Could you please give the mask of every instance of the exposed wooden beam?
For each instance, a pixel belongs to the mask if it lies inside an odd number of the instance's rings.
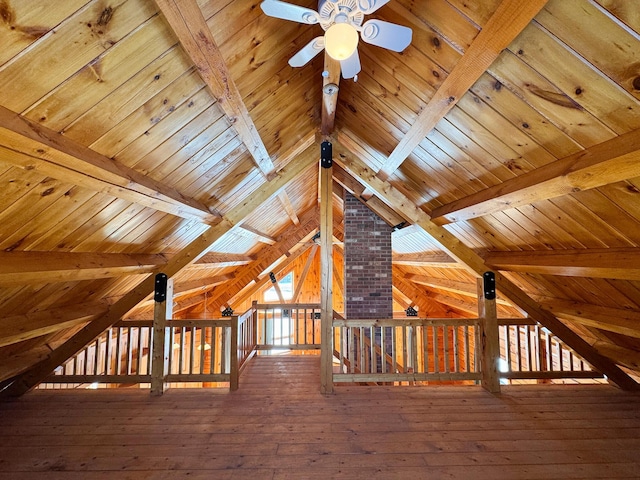
[[[299,296],[302,290],[303,285],[309,272],[311,266],[315,257],[315,255],[319,247],[317,244],[311,245],[311,251],[310,251],[305,264],[301,273],[297,281],[297,285],[292,298],[292,303],[296,303]]]
[[[606,307],[559,299],[541,298],[541,305],[559,317],[584,325],[636,338],[640,338],[640,310],[634,310]]]
[[[426,252],[424,253],[398,254],[393,254],[393,263],[399,265],[405,265],[425,267],[430,266],[440,268],[464,268],[464,266],[459,264],[456,260],[452,258],[444,252]]]
[[[169,262],[156,272],[162,271],[171,277],[208,251],[214,243],[237,224],[241,222],[261,205],[275,196],[291,181],[317,161],[316,151],[300,156],[296,162],[291,162],[275,174],[272,179],[249,193],[248,197],[227,212],[218,224],[209,228],[182,250],[171,258]],[[118,321],[129,311],[153,292],[155,283],[154,275],[150,275],[144,280],[111,306],[107,314],[99,317],[83,328],[31,369],[18,377],[14,381],[2,394],[11,396],[20,395],[32,389],[52,371],[81,349],[106,329]]]
[[[441,302],[440,300],[429,295],[422,289],[404,279],[404,273],[395,268],[392,273],[393,279],[393,286],[410,300],[413,304],[418,306],[420,311],[420,316],[424,318],[428,316],[441,318],[452,317],[461,317],[470,316],[466,314],[474,314],[477,310],[476,304],[473,305],[473,310],[466,309],[460,309],[455,305],[451,305]]]
[[[252,285],[249,283],[240,288],[238,284],[235,288],[236,290],[239,288],[238,292],[226,302],[217,301],[221,304],[227,303],[231,305],[242,304],[253,296],[270,282],[269,276],[265,274],[262,278],[254,279],[255,283]],[[311,246],[307,245],[293,252],[290,256],[286,257],[273,268],[274,273],[277,275],[285,275],[289,273],[291,265]],[[226,292],[228,296],[230,292]]]
[[[322,104],[321,125],[321,133],[324,135],[330,135],[333,131],[334,127],[336,110],[338,99],[340,76],[340,63],[329,56],[325,51],[323,82]]]
[[[97,253],[55,252],[25,251],[14,251],[12,252],[0,252],[0,286],[9,286],[87,280],[148,273],[167,263],[166,256],[159,254],[131,254]]]
[[[202,256],[195,262],[191,266],[190,268],[201,268],[214,267],[219,268],[223,267],[245,265],[255,260],[253,256],[242,254],[234,254],[215,252],[208,252]]]
[[[300,221],[290,200],[286,192],[282,192],[278,197],[285,211],[294,225],[299,225]]]
[[[213,287],[235,278],[235,273],[231,271],[231,273],[213,276],[191,281],[177,281],[174,285],[174,295],[179,295],[196,290],[205,290],[213,288]]]
[[[318,227],[318,212],[316,208],[312,208],[301,215],[301,222],[299,226],[287,229],[285,233],[276,238],[276,243],[271,246],[266,246],[261,249],[259,257],[250,263],[235,271],[236,276],[234,280],[225,284],[223,288],[216,288],[208,300],[208,304],[213,308],[224,303],[237,303],[237,299],[232,302],[230,301],[248,285],[255,280],[259,283],[258,277],[271,265],[283,256],[288,255],[287,260],[294,258],[305,250],[299,249],[292,254],[293,248],[312,231]],[[265,281],[263,285],[268,281],[268,276],[264,275]]]
[[[232,78],[228,68],[217,46],[200,8],[195,0],[155,0],[158,7],[173,30],[180,43],[195,65],[204,81],[236,130],[260,169],[266,175],[270,175],[274,170],[274,165],[258,132],[240,94]]]
[[[416,283],[440,290],[466,296],[471,296],[477,299],[477,285],[470,283],[463,282],[417,274],[408,273],[404,275],[406,279]],[[502,299],[496,299],[496,303],[500,305],[510,305],[510,303]]]
[[[334,142],[334,160],[373,191],[382,199],[412,223],[419,225],[451,256],[463,264],[472,273],[479,276],[491,269],[480,256],[444,228],[433,223],[425,212],[389,183],[380,179],[373,170],[369,168],[347,150]],[[577,334],[534,300],[516,285],[500,273],[496,272],[496,283],[500,292],[530,317],[549,329],[577,353],[608,377],[612,382],[625,389],[639,389],[640,385],[608,359],[599,354]]]
[[[388,225],[393,226],[400,224],[404,219],[400,216],[392,209],[381,201],[378,197],[371,197],[366,200],[363,196],[365,190],[359,182],[354,179],[337,164],[334,164],[333,171],[333,177],[336,182],[362,201],[374,212],[385,221]]]
[[[434,222],[440,225],[479,217],[500,211],[576,192],[590,189],[640,176],[640,130],[635,130],[536,169],[448,204],[435,208],[431,215]]]
[[[0,318],[0,347],[45,335],[90,321],[94,317],[105,313],[109,307],[106,303],[83,303],[54,308],[37,312]]]
[[[236,230],[239,234],[241,231],[243,235],[247,234],[259,242],[271,245],[275,244],[276,240],[272,237],[266,234],[244,224]]]
[[[640,280],[640,248],[610,248],[608,249],[585,249],[503,252],[494,251],[484,255],[486,264],[496,269],[501,270],[552,275],[606,278],[629,280]]]
[[[599,353],[611,359],[617,363],[633,370],[640,371],[640,352],[601,340],[597,340],[591,344]]]
[[[433,128],[457,103],[460,99],[480,77],[500,54],[531,21],[548,0],[503,0],[464,54],[435,93],[424,110],[379,170],[377,175],[383,180],[388,179]]]
[[[194,219],[213,226],[220,221],[220,217],[205,205],[193,199],[188,198],[176,191],[112,159],[98,153],[56,132],[0,106],[0,153],[1,161],[17,166],[26,170],[34,170],[51,177],[150,208],[188,219]]]

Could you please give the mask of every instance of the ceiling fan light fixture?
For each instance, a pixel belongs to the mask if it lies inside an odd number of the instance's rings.
[[[327,53],[334,59],[339,61],[347,59],[356,51],[358,43],[358,33],[354,27],[347,23],[335,23],[329,27],[325,33],[325,48]]]

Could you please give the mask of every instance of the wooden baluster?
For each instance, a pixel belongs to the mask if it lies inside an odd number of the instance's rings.
[[[154,316],[154,336],[153,341],[151,391],[151,395],[158,396],[163,394],[165,387],[165,377],[167,373],[169,350],[170,346],[167,337],[166,320],[171,318],[172,314],[173,296],[173,282],[164,274],[158,274],[156,277],[156,284]]]

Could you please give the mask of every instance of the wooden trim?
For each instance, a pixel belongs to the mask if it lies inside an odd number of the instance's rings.
[[[378,177],[386,181],[434,127],[455,105],[488,68],[499,55],[531,21],[548,0],[503,0],[464,54],[429,101],[427,106],[379,170]]]
[[[389,183],[382,180],[368,167],[350,152],[334,141],[335,160],[352,175],[370,188],[383,200],[411,222],[418,225],[436,241],[437,241],[448,254],[459,261],[474,275],[480,276],[486,271],[491,269],[479,255],[443,227],[433,223],[425,212]],[[608,379],[622,388],[632,390],[640,389],[640,385],[610,360],[601,355],[581,337],[546,310],[522,290],[503,275],[496,272],[496,283],[501,293],[530,317],[550,330],[590,364],[607,375]]]
[[[296,302],[301,292],[303,284],[306,279],[316,253],[319,247],[316,243],[311,248],[304,266],[302,271],[297,281],[297,285],[295,291],[291,300],[292,304]]]
[[[183,48],[196,66],[200,75],[235,129],[262,172],[266,175],[272,174],[274,170],[274,165],[258,132],[220,52],[200,8],[195,0],[156,0],[156,4],[167,20]]]
[[[635,130],[571,155],[499,184],[434,209],[431,214],[433,221],[440,225],[475,218],[547,199],[569,194],[578,191],[586,190],[640,176],[640,130]]]
[[[566,370],[562,371],[542,371],[538,372],[522,371],[500,372],[500,378],[511,379],[571,379],[589,379],[604,378],[603,374],[596,371],[575,371]]]
[[[111,383],[128,384],[151,383],[151,375],[50,375],[43,380],[43,383],[76,383],[80,384],[85,383]]]

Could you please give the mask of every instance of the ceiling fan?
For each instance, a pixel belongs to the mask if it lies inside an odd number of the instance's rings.
[[[369,20],[363,24],[364,15],[373,13],[391,0],[319,0],[318,12],[308,8],[276,0],[266,0],[261,3],[261,7],[265,14],[272,17],[309,24],[319,23],[325,32],[323,36],[316,37],[292,57],[288,63],[293,67],[303,66],[324,49],[331,57],[340,62],[343,78],[354,78],[361,68],[357,47],[358,43],[358,32],[364,42],[398,52],[403,50],[411,43],[412,30],[407,27],[379,20]]]

